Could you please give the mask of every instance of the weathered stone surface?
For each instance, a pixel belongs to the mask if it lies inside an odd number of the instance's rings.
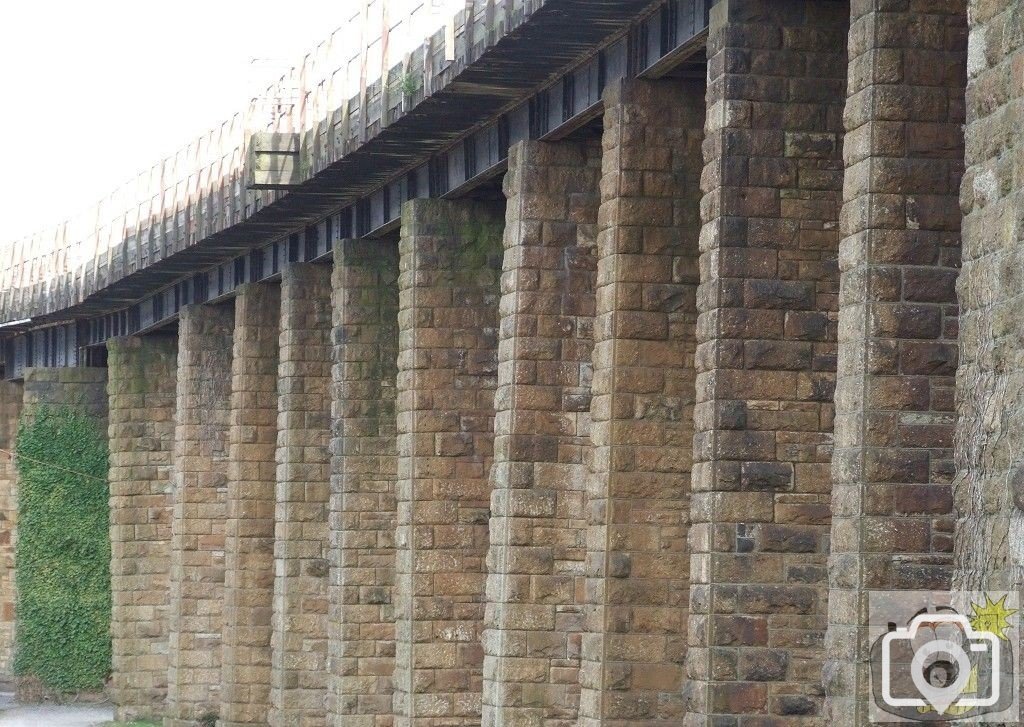
[[[272,705],[269,722],[272,727],[320,727],[325,722],[327,693],[327,636],[329,453],[331,402],[331,268],[311,263],[292,263],[282,270],[277,437],[276,534],[274,549],[274,571]]]
[[[221,676],[221,651],[224,616],[225,534],[227,511],[228,438],[231,406],[234,311],[230,305],[189,305],[181,311],[179,323],[175,428],[172,474],[173,511],[171,544],[168,695],[165,727],[196,727],[201,720],[219,715]]]
[[[876,3],[854,3],[851,17],[842,226],[838,372],[836,410],[826,687],[829,695],[829,720],[836,725],[862,725],[867,719],[869,680],[867,626],[869,590],[948,588],[950,559],[952,442],[952,392],[957,361],[958,308],[954,285],[960,263],[960,221],[956,210],[964,156],[958,132],[964,120],[963,98],[966,62],[965,0],[947,2],[886,7]]]
[[[113,660],[110,695],[116,705],[116,718],[125,720],[162,715],[167,691],[169,625],[168,621],[171,530],[171,468],[175,423],[177,339],[167,334],[114,339],[108,343],[108,400],[109,410],[112,624],[111,628]]]
[[[359,727],[387,727],[392,724],[394,653],[394,590],[397,456],[395,407],[398,343],[398,247],[396,242],[345,240],[335,245],[333,278],[333,414],[330,519],[329,724]]]
[[[820,724],[822,644],[827,598],[825,571],[836,347],[838,225],[842,183],[842,107],[845,97],[848,4],[807,0],[723,0],[711,9],[702,212],[695,427],[690,538],[691,586],[686,725],[790,722],[798,711],[807,724]],[[785,657],[775,668],[741,676],[737,669],[769,646]],[[792,695],[801,695],[800,705],[785,702]]]
[[[23,398],[23,387],[21,382],[0,382],[0,685],[12,681],[15,617],[15,560],[14,545],[16,537],[17,513],[17,473],[13,456],[19,419],[21,414]]]
[[[220,727],[267,724],[270,704],[274,526],[275,446],[277,439],[277,391],[280,290],[275,284],[254,283],[241,286],[235,299],[235,310],[228,445],[226,537]]]
[[[498,386],[495,397],[495,450],[491,476],[491,510],[484,645],[483,725],[574,722],[578,709],[586,523],[584,505],[589,446],[596,233],[599,200],[600,150],[596,144],[524,142],[512,148],[504,187],[507,200],[498,349]]]
[[[400,250],[399,362],[397,383],[398,463],[396,559],[396,617],[395,722],[398,727],[479,725],[481,717],[485,567],[488,544],[489,473],[493,455],[494,392],[496,387],[499,280],[501,263],[502,209],[471,201],[414,200],[404,206]]]
[[[591,474],[587,488],[586,618],[581,671],[581,725],[631,725],[682,720],[689,562],[686,544],[692,462],[700,203],[701,148],[704,124],[702,83],[629,81],[606,89],[597,256],[596,306],[594,330]]]
[[[110,689],[124,719],[166,711],[168,727],[202,724],[376,727],[758,727],[866,724],[866,598],[876,589],[1021,588],[1024,425],[1024,231],[1020,185],[1024,68],[1020,10],[1012,0],[719,0],[711,5],[706,84],[692,80],[704,57],[698,51],[659,80],[613,81],[602,113],[555,142],[526,141],[510,149],[503,208],[493,181],[406,205],[400,233],[336,243],[333,267],[301,263],[285,266],[282,282],[240,286],[234,305],[185,308],[177,348],[169,335],[114,340],[109,347],[110,388],[96,369],[28,370],[25,385],[0,384],[0,449],[8,448],[22,404],[74,402],[101,417],[110,406],[114,673]],[[0,452],[0,681],[11,661],[15,482]],[[625,46],[632,75],[680,17],[668,6],[603,56],[606,72]],[[595,79],[584,68],[531,105],[531,123],[567,111]],[[394,208],[394,185],[356,216],[359,230]],[[521,119],[513,113],[496,130],[497,146]]]
[[[1021,35],[1021,7],[1011,0],[969,1],[970,30],[967,59],[966,167],[960,197],[963,213],[963,270],[958,283],[960,306],[960,364],[957,376],[956,482],[954,488],[956,528],[954,587],[966,590],[1021,590],[1024,547],[1021,528],[1024,518],[1019,502],[1021,455],[1024,450],[1024,330],[1021,326],[1024,252],[1024,227],[1021,223],[1024,197],[1019,171],[1024,155],[1024,75],[1024,39]]]
[[[95,419],[101,429],[106,429],[108,421],[108,397],[106,389],[108,374],[106,368],[96,367],[81,367],[77,368],[29,368],[24,370],[23,391],[23,415],[30,418],[39,406],[60,407],[69,407]]]

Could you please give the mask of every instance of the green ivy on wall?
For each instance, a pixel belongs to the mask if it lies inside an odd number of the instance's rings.
[[[18,675],[37,678],[44,686],[60,693],[101,689],[111,669],[110,615],[111,611],[108,487],[108,452],[106,436],[91,418],[66,408],[39,407],[34,417],[21,420],[16,443],[16,459],[19,478],[16,560],[17,604],[15,671]]]

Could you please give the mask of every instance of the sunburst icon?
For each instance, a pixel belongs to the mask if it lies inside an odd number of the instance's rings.
[[[1004,594],[998,601],[992,601],[988,594],[984,594],[984,604],[971,603],[973,615],[968,618],[973,629],[992,633],[1002,640],[1008,640],[1006,632],[1013,627],[1008,618],[1017,613],[1019,609],[1010,609],[1005,604],[1008,595]]]

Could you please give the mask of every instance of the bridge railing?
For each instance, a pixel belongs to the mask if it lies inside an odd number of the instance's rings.
[[[85,212],[38,233],[0,246],[0,325],[56,312],[84,302],[90,295],[135,272],[231,228],[287,194],[287,190],[335,163],[438,89],[443,75],[465,64],[543,5],[546,0],[367,0],[354,6],[343,25],[280,77],[244,110],[129,181]],[[258,155],[258,146],[288,145],[285,154]]]

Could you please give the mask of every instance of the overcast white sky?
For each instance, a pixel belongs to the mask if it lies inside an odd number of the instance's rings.
[[[91,205],[119,185],[248,104],[251,58],[279,58],[294,62],[342,23],[357,0],[60,0],[15,0],[5,4],[0,29],[0,137],[3,147],[3,172],[0,176],[0,244],[49,226]]]

